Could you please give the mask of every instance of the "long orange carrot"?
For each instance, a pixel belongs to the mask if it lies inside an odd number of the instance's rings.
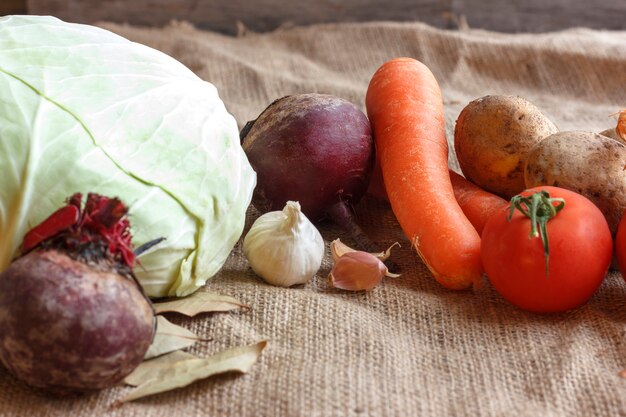
[[[504,199],[481,188],[454,171],[450,170],[449,173],[455,198],[465,215],[480,235],[481,235],[486,222],[493,214],[509,206],[509,202]]]
[[[481,188],[454,171],[450,170],[449,174],[455,198],[465,215],[480,235],[489,217],[505,207],[509,206],[509,202],[504,199]],[[384,184],[378,161],[374,170],[368,190],[369,193],[377,198],[389,201]]]
[[[448,146],[445,136],[445,124],[441,92],[434,76],[425,65],[411,58],[399,58],[387,62],[378,69],[371,79],[366,96],[366,105],[368,116],[372,125],[386,189],[392,209],[402,229],[438,282],[450,289],[464,289],[481,280],[482,270],[480,255],[480,237],[455,200],[447,164],[448,156]]]

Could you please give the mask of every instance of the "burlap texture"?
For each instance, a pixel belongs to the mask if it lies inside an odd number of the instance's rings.
[[[238,244],[221,272],[207,283],[208,290],[235,296],[252,307],[251,311],[206,315],[192,319],[171,318],[201,335],[212,337],[214,341],[196,344],[190,352],[205,355],[232,346],[269,339],[269,346],[248,375],[226,375],[113,409],[109,406],[128,389],[118,388],[79,398],[54,399],[35,393],[0,369],[0,415],[5,416],[369,416],[626,416],[626,381],[616,374],[626,367],[626,286],[618,273],[611,273],[592,300],[583,307],[565,314],[545,316],[522,312],[509,305],[488,285],[475,291],[451,292],[437,284],[403,237],[387,204],[368,198],[358,206],[359,219],[373,238],[385,244],[398,240],[404,245],[392,255],[404,272],[401,278],[389,279],[370,293],[349,293],[331,289],[325,281],[330,267],[328,256],[313,282],[299,288],[285,289],[268,286],[251,272]],[[368,24],[342,24],[288,29],[264,35],[250,34],[236,38],[198,31],[180,23],[164,29],[140,29],[103,23],[105,28],[168,53],[217,86],[227,107],[241,124],[254,117],[276,97],[299,92],[320,92],[338,95],[362,106],[369,78],[381,63],[393,57],[412,56],[428,64],[439,81],[445,98],[448,136],[451,140],[454,121],[465,104],[479,96],[498,93],[520,95],[535,103],[562,129],[602,130],[615,122],[607,116],[626,105],[626,33],[577,30],[541,35],[505,35],[476,31],[440,31],[421,24],[372,23]],[[351,240],[333,225],[320,226],[327,242],[337,237]],[[247,226],[258,214],[251,209]]]

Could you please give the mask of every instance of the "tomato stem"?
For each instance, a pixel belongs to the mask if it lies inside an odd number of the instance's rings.
[[[528,196],[519,195],[512,197],[510,210],[507,216],[507,221],[511,221],[514,211],[518,210],[531,220],[531,226],[529,238],[533,238],[540,237],[542,241],[545,255],[546,273],[547,278],[549,270],[549,245],[547,229],[547,224],[549,220],[556,216],[558,212],[564,208],[566,201],[562,198],[551,198],[547,191],[540,191]]]

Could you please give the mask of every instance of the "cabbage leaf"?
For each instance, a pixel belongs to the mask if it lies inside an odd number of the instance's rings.
[[[167,239],[141,256],[135,272],[150,297],[186,295],[196,290],[220,269],[242,232],[256,177],[240,145],[236,121],[227,111],[214,86],[202,80],[178,61],[160,52],[96,27],[67,23],[52,17],[30,16],[7,16],[0,19],[0,271],[4,270],[15,256],[26,232],[64,204],[65,199],[76,192],[93,192],[118,197],[128,205],[135,246],[159,237]]]

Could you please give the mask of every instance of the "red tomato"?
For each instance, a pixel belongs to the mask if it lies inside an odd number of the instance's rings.
[[[579,194],[558,187],[544,186],[525,190],[521,195],[528,196],[540,190],[546,190],[552,198],[564,198],[565,207],[546,223],[549,246],[549,269],[546,277],[546,260],[541,237],[529,238],[531,220],[517,209],[511,219],[507,221],[508,210],[495,213],[487,222],[482,235],[481,252],[483,266],[493,286],[505,299],[522,309],[537,312],[556,312],[565,311],[581,305],[588,301],[603,281],[611,262],[613,245],[608,225],[602,213],[591,201]]]
[[[626,215],[624,215],[620,221],[615,239],[615,254],[619,268],[623,278],[626,280]]]

